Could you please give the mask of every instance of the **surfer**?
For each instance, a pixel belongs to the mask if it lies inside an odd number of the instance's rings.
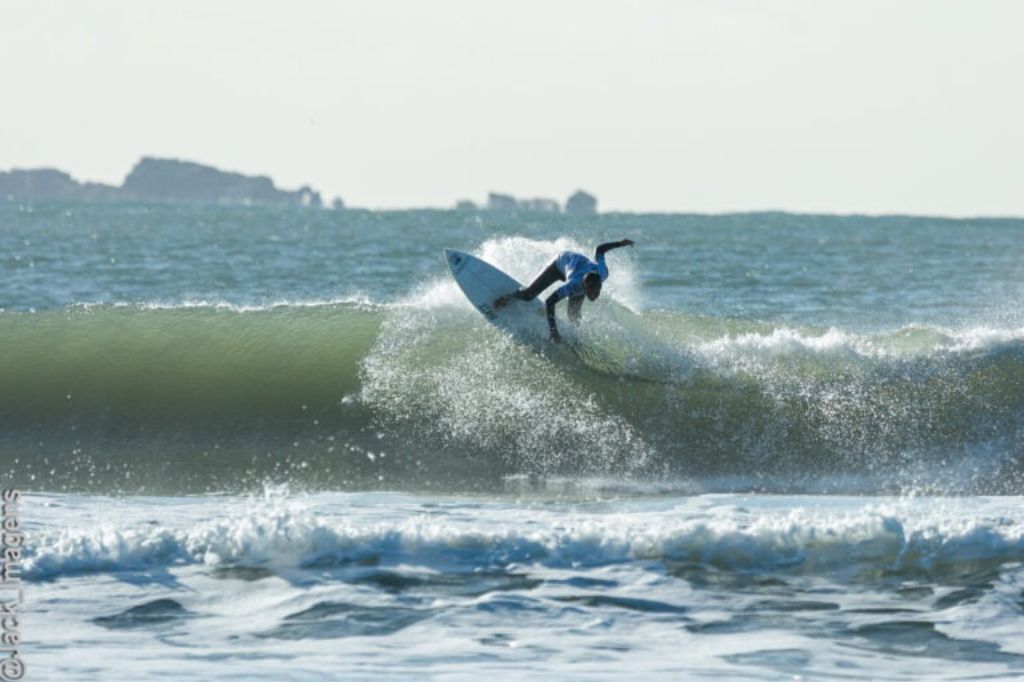
[[[555,305],[564,298],[569,298],[567,313],[572,324],[579,324],[584,297],[592,301],[600,295],[602,283],[608,276],[608,269],[605,260],[605,253],[612,249],[634,245],[633,240],[624,239],[619,241],[601,244],[596,249],[593,261],[579,252],[565,251],[561,253],[526,287],[498,298],[493,304],[496,309],[504,307],[513,299],[528,301],[535,298],[555,281],[561,280],[566,282],[547,298],[545,303],[551,340],[558,344],[561,340],[555,318]]]

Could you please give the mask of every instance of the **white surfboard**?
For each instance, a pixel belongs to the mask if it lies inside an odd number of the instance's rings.
[[[473,255],[454,249],[445,249],[444,254],[453,278],[471,303],[483,316],[498,327],[519,335],[536,336],[546,339],[548,334],[544,304],[538,298],[528,301],[514,299],[501,308],[494,308],[495,300],[520,288],[520,283],[502,271]]]

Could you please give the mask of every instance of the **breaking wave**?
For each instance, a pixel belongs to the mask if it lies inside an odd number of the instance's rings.
[[[28,488],[178,492],[254,488],[270,477],[316,488],[490,488],[515,475],[742,481],[740,488],[799,490],[815,480],[875,493],[910,487],[956,492],[1024,491],[1024,329],[915,326],[871,333],[689,315],[675,310],[641,310],[632,272],[623,265],[600,302],[587,306],[576,349],[519,345],[481,319],[447,278],[426,284],[402,301],[383,303],[360,298],[241,307],[201,301],[179,304],[78,305],[63,310],[0,313],[5,349],[0,359],[0,447],[13,455],[0,466],[0,480]],[[486,242],[481,255],[523,280],[542,265],[552,246],[519,238]]]
[[[110,522],[84,527],[50,529],[34,536],[23,565],[24,577],[36,580],[87,573],[148,570],[187,565],[258,568],[273,571],[307,568],[403,567],[407,569],[457,571],[503,570],[518,563],[560,568],[588,568],[635,561],[659,561],[684,572],[689,564],[701,564],[732,572],[797,571],[803,573],[827,573],[833,578],[854,580],[865,567],[885,567],[890,575],[943,577],[1024,560],[1024,528],[1017,518],[957,515],[955,503],[947,509],[912,510],[897,503],[883,503],[852,511],[828,513],[801,507],[769,513],[724,505],[711,514],[691,515],[683,508],[621,514],[582,511],[568,512],[561,506],[534,509],[527,524],[500,509],[480,509],[480,519],[455,523],[445,513],[397,515],[393,521],[360,522],[358,505],[339,514],[316,513],[306,500],[272,493],[240,503],[228,500],[215,503],[229,509],[204,520],[185,524]],[[388,501],[373,498],[377,507],[384,501],[400,507],[408,501],[398,496]]]

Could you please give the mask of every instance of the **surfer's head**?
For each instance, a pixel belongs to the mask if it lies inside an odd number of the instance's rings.
[[[587,272],[583,279],[583,284],[584,292],[587,298],[592,301],[598,298],[601,292],[602,282],[598,272]]]

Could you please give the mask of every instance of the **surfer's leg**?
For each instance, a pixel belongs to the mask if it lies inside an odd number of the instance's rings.
[[[535,298],[548,287],[553,283],[560,280],[564,281],[565,277],[559,269],[557,265],[557,259],[555,259],[526,287],[510,294],[502,296],[495,300],[494,307],[499,309],[505,306],[510,300],[515,299],[529,301]]]
[[[564,276],[557,266],[557,261],[552,261],[534,280],[531,284],[515,293],[515,297],[522,300],[531,300],[535,298],[548,287],[555,282],[561,280],[565,280]]]

